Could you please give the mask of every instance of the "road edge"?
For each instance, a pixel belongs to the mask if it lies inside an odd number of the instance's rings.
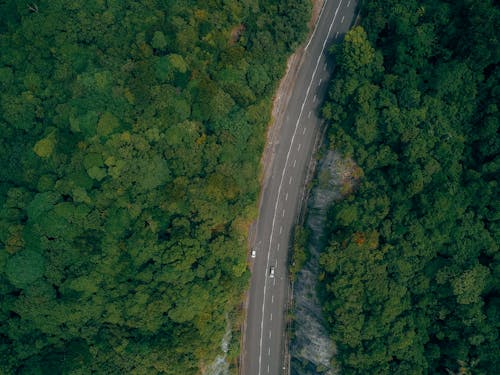
[[[287,60],[285,73],[278,86],[273,97],[271,113],[271,119],[267,127],[265,137],[266,141],[260,161],[260,169],[259,176],[260,190],[258,202],[258,212],[261,211],[263,196],[263,192],[268,185],[273,164],[276,144],[280,128],[277,124],[281,123],[279,120],[283,114],[283,110],[287,107],[289,99],[295,83],[295,79],[304,57],[305,47],[313,35],[325,0],[311,0],[312,4],[311,18],[308,24],[309,31],[307,37]],[[244,372],[245,357],[244,344],[246,337],[246,324],[249,300],[249,287],[243,295],[243,312],[242,323],[240,329],[240,351],[237,366],[239,375],[245,375]],[[247,239],[248,249],[254,248],[255,244],[256,230],[258,219],[257,217],[249,226],[247,234]]]
[[[295,220],[296,225],[304,226],[308,210],[308,203],[312,189],[310,185],[316,176],[317,166],[321,159],[317,157],[318,154],[326,144],[326,136],[328,129],[328,125],[324,120],[320,120],[320,130],[316,136],[305,177],[304,184],[300,193],[300,198],[298,202],[297,213]],[[294,303],[294,282],[288,277],[287,296],[287,302],[285,305],[285,333],[282,358],[283,360],[283,375],[289,375],[291,372],[291,361],[290,346],[292,342],[292,338],[291,333],[293,330],[294,317],[293,319]],[[360,10],[361,6],[358,2],[356,13],[350,25],[349,30],[358,25],[360,20]]]

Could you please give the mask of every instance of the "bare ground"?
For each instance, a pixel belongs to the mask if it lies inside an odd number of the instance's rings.
[[[279,134],[280,126],[283,122],[281,120],[284,114],[284,111],[287,106],[298,72],[303,56],[306,43],[305,42],[288,58],[286,72],[281,80],[273,100],[272,115],[271,121],[268,127],[266,137],[266,144],[261,159],[261,173],[260,177],[261,193],[268,182],[271,174],[275,151],[275,147],[279,141]],[[311,0],[313,4],[312,15],[308,24],[309,32],[308,36],[306,40],[310,39],[322,8],[324,0]],[[250,248],[254,246],[255,232],[255,221],[249,228],[248,242]],[[261,197],[259,197],[259,206],[260,208]]]
[[[281,80],[273,100],[272,119],[267,131],[267,142],[261,160],[262,175],[261,176],[261,187],[265,186],[268,181],[274,154],[274,146],[277,144],[280,127],[278,125],[284,123],[281,120],[290,97],[303,56],[306,42],[304,43],[287,59],[287,67],[285,75]],[[312,0],[313,4],[312,17],[308,24],[310,31],[307,40],[311,37],[322,7],[324,0]]]

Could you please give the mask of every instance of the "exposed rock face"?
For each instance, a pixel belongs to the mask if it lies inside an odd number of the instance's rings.
[[[227,358],[227,354],[229,347],[229,343],[231,339],[231,329],[229,320],[228,320],[228,325],[226,333],[223,338],[221,344],[221,354],[217,356],[211,364],[205,369],[202,372],[203,375],[230,375],[229,364]]]
[[[342,198],[343,194],[350,192],[360,170],[351,160],[341,158],[339,153],[329,150],[318,164],[316,173],[318,183],[312,190],[310,197],[307,203],[307,217],[305,225],[311,233],[308,249],[310,256],[308,261],[297,275],[293,290],[294,306],[294,337],[291,344],[290,353],[292,358],[291,371],[292,375],[310,375],[317,374],[334,375],[338,373],[338,369],[331,367],[331,360],[336,353],[334,344],[330,339],[325,327],[320,305],[316,292],[319,269],[319,255],[324,246],[323,232],[327,216],[327,210],[334,201]],[[230,325],[221,344],[221,354],[208,366],[202,371],[203,375],[230,375],[229,366],[226,356],[231,335]]]
[[[318,261],[321,250],[324,246],[323,232],[329,206],[335,201],[342,197],[342,192],[350,191],[352,184],[352,171],[357,168],[350,160],[342,159],[337,152],[329,151],[318,164],[317,176],[318,184],[312,190],[311,195],[307,203],[307,217],[305,226],[310,230],[311,234],[308,249],[311,256],[304,267],[298,274],[294,286],[294,336],[291,346],[291,355],[292,359],[291,370],[292,375],[335,374],[339,371],[332,367],[330,362],[336,352],[334,343],[330,339],[325,327],[320,304],[316,292],[319,269]]]

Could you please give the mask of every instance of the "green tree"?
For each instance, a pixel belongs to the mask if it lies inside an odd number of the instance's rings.
[[[131,373],[196,374],[220,352],[220,344],[230,321],[232,330],[238,330],[240,300],[249,278],[246,260],[246,236],[248,224],[257,207],[259,162],[270,114],[271,93],[284,71],[287,57],[306,32],[309,1],[303,0],[280,4],[262,3],[166,1],[78,2],[63,0],[28,5],[9,0],[0,3],[0,128],[0,337],[0,373]]]
[[[353,194],[330,208],[326,233],[329,244],[320,259],[322,269],[320,291],[326,318],[339,351],[338,362],[345,373],[491,373],[498,365],[498,360],[486,352],[498,346],[498,337],[489,333],[497,326],[489,317],[498,309],[498,301],[494,299],[498,292],[498,215],[492,215],[493,202],[498,200],[494,173],[498,173],[497,110],[493,102],[497,101],[498,71],[491,64],[499,59],[494,52],[478,52],[490,43],[498,44],[496,37],[485,37],[498,20],[498,10],[492,2],[469,1],[454,3],[425,1],[421,3],[395,0],[389,2],[373,1],[362,5],[362,24],[349,32],[341,46],[332,48],[338,61],[323,113],[329,124],[329,144],[353,158],[363,170],[363,177]],[[466,13],[473,8],[473,14],[489,14],[483,27]],[[460,42],[464,28],[479,39]]]

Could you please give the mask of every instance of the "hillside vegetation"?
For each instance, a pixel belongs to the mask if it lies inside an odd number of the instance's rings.
[[[233,320],[248,278],[246,259],[246,229],[256,210],[259,162],[269,117],[272,93],[284,71],[286,58],[305,34],[310,8],[309,0],[244,1],[224,0],[135,0],[117,1],[45,0],[33,2],[0,0],[0,271],[0,374],[196,374],[219,353],[228,318]],[[237,337],[228,356],[233,359],[238,355]]]
[[[494,374],[500,367],[500,230],[498,178],[500,174],[499,104],[500,100],[500,47],[498,42],[500,17],[499,3],[489,0],[371,0],[363,3],[361,25],[351,30],[341,45],[334,50],[338,62],[323,113],[329,124],[330,145],[357,161],[364,175],[356,191],[330,208],[327,229],[328,246],[321,257],[320,291],[326,317],[339,351],[336,361],[344,374]]]

